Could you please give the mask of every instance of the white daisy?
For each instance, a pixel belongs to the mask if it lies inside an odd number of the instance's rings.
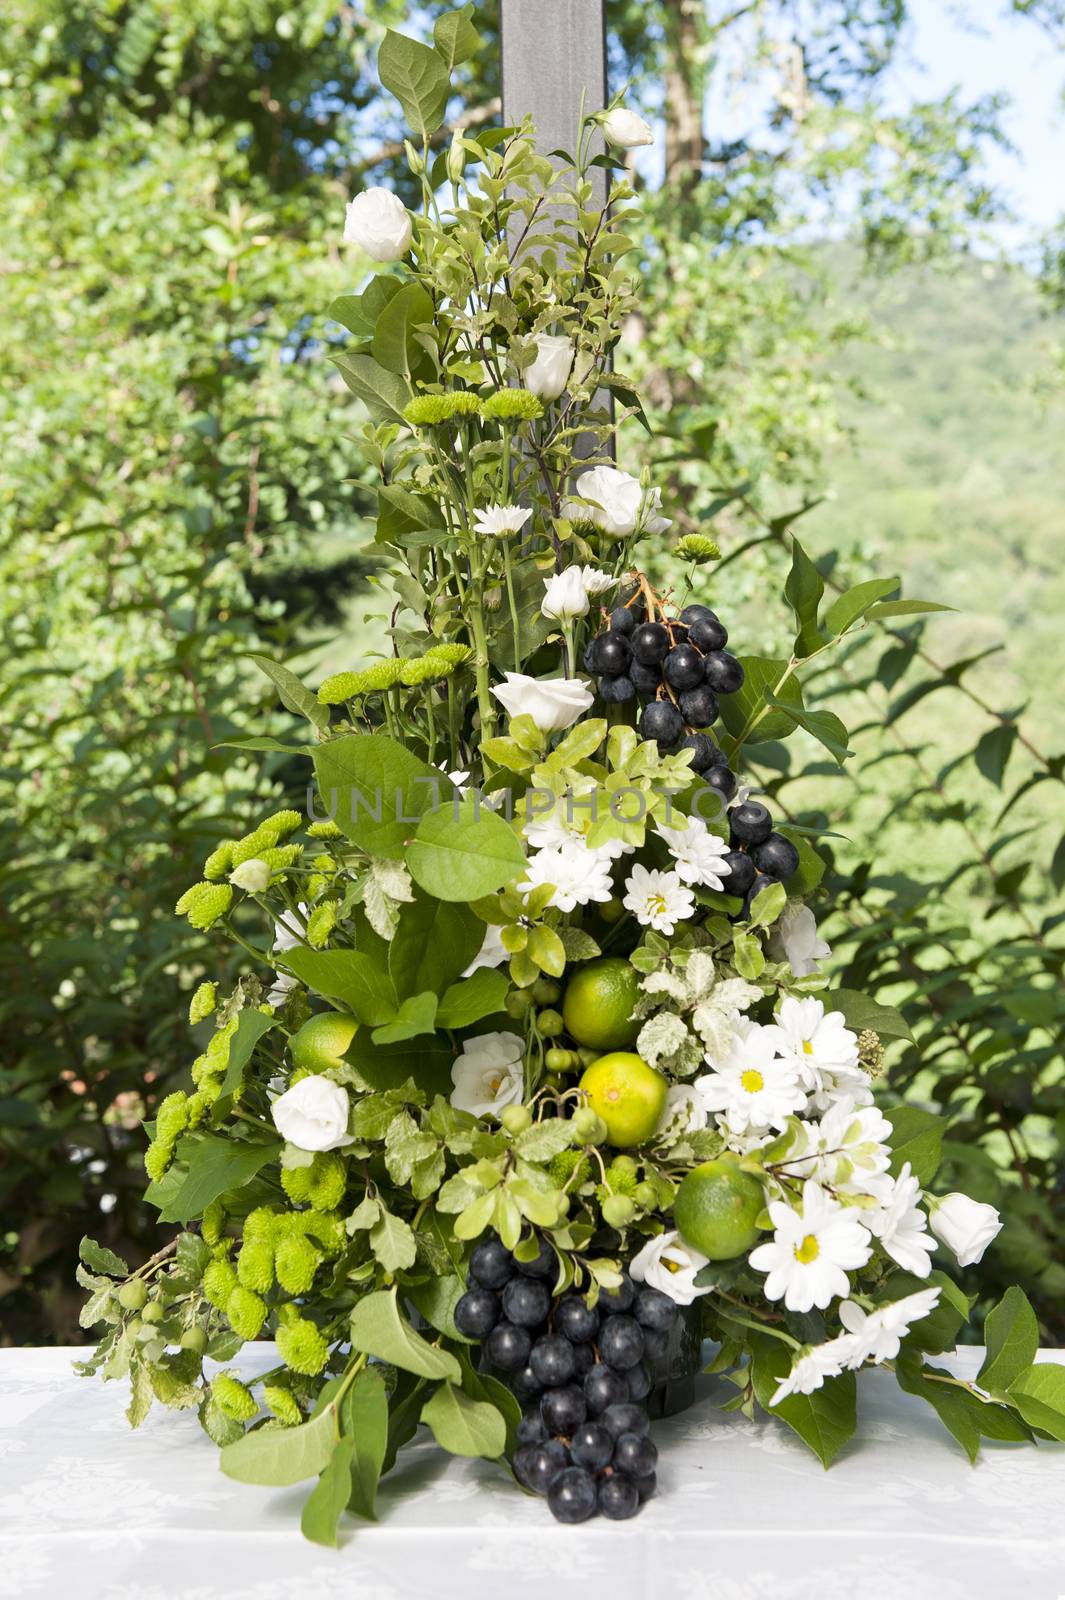
[[[834,1102],[845,1099],[851,1104],[868,1104],[872,1098],[868,1075],[860,1065],[857,1036],[846,1027],[843,1013],[835,1011],[826,1013],[824,1005],[818,998],[789,996],[783,1000],[777,1013],[776,1020],[801,1081],[810,1094],[812,1108],[826,1112]]]
[[[798,1124],[798,1138],[783,1163],[789,1177],[812,1178],[831,1190],[872,1196],[883,1204],[889,1198],[893,1185],[889,1172],[891,1126],[878,1108],[870,1106],[861,1108],[841,1099],[818,1122],[804,1121]]]
[[[698,1272],[709,1263],[707,1258],[683,1241],[675,1229],[650,1239],[628,1265],[632,1279],[658,1289],[679,1305],[689,1305],[698,1297],[711,1291],[695,1286],[694,1280]]]
[[[724,879],[732,872],[729,863],[724,859],[729,849],[727,841],[710,832],[705,823],[693,817],[685,828],[668,828],[660,822],[656,824],[658,833],[665,841],[674,860],[674,868],[680,878],[688,884],[705,886],[719,891],[725,888]]]
[[[876,1307],[874,1311],[868,1314],[853,1301],[844,1301],[839,1308],[839,1315],[852,1340],[854,1352],[846,1365],[857,1367],[868,1360],[875,1364],[894,1359],[899,1353],[902,1339],[908,1334],[911,1326],[927,1317],[937,1305],[941,1291],[937,1286],[917,1292],[891,1304]]]
[[[554,885],[554,893],[548,904],[561,911],[568,912],[593,901],[605,904],[613,894],[609,861],[577,841],[569,841],[557,848],[540,850],[530,858],[525,878],[517,885],[518,891],[527,894],[544,883]]]
[[[805,1096],[793,1065],[782,1057],[779,1030],[743,1020],[736,1028],[727,1055],[711,1063],[715,1070],[695,1081],[694,1087],[705,1109],[719,1114],[730,1132],[740,1135],[785,1127],[788,1117],[805,1106]]]
[[[649,869],[637,864],[626,881],[623,903],[626,909],[632,912],[641,925],[668,935],[673,933],[677,922],[685,920],[693,915],[695,908],[694,897],[675,872]]]
[[[820,1345],[805,1349],[796,1360],[789,1373],[779,1384],[770,1401],[770,1406],[776,1406],[789,1396],[796,1394],[807,1395],[821,1388],[826,1378],[839,1376],[846,1367],[852,1364],[849,1358],[854,1350],[849,1336],[844,1335]]]
[[[298,913],[290,910],[284,911],[274,923],[273,950],[280,952],[290,950],[305,942],[305,927],[309,908],[306,902],[298,902]],[[300,981],[293,975],[275,971],[273,985],[265,996],[266,1002],[277,1009],[285,1004],[289,995]]]
[[[521,1104],[524,1093],[524,1041],[511,1032],[492,1032],[467,1040],[452,1068],[453,1090],[450,1099],[452,1106],[478,1117],[497,1116],[507,1106]]]
[[[771,1201],[768,1208],[775,1230],[773,1240],[754,1248],[748,1261],[755,1270],[766,1273],[765,1294],[770,1301],[783,1299],[786,1309],[797,1312],[826,1308],[834,1298],[845,1296],[850,1288],[848,1273],[867,1264],[872,1252],[869,1237],[853,1210],[845,1210],[813,1180],[804,1183],[801,1207],[794,1208],[781,1201]]]
[[[532,509],[512,505],[492,504],[474,514],[473,531],[481,535],[502,536],[520,532],[532,514]]]
[[[585,565],[580,570],[586,593],[592,598],[600,596],[616,586],[619,579],[591,565]]]
[[[888,1198],[878,1211],[861,1213],[863,1223],[879,1240],[883,1248],[903,1269],[923,1278],[928,1276],[931,1270],[930,1257],[936,1247],[936,1241],[927,1230],[927,1217],[919,1202],[922,1187],[906,1161],[891,1188]]]
[[[575,787],[557,798],[550,812],[532,815],[524,825],[523,832],[530,845],[537,849],[557,849],[574,842],[586,847],[587,835],[599,816],[599,808],[596,800],[598,789],[594,779]],[[593,848],[593,853],[610,862],[634,851],[636,847],[615,838]]]

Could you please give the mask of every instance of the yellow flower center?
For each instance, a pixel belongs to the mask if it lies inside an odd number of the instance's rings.
[[[740,1081],[743,1090],[750,1094],[758,1093],[764,1088],[765,1082],[762,1074],[757,1068],[748,1068],[742,1073]]]
[[[665,912],[667,908],[667,903],[665,897],[660,894],[650,895],[648,902],[648,910],[655,914],[660,914]]]
[[[497,1094],[503,1081],[502,1074],[497,1074],[489,1080],[489,1088],[493,1097]]]
[[[680,1264],[667,1257],[662,1257],[662,1263],[670,1272],[675,1274],[681,1270]]]
[[[814,1052],[814,1047],[812,1041],[806,1039],[803,1043],[803,1050],[806,1055],[812,1055]]]
[[[795,1259],[803,1265],[811,1264],[819,1256],[819,1245],[816,1236],[808,1233],[795,1248],[794,1253]]]

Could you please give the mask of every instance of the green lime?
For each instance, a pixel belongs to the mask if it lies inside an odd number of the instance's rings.
[[[754,1176],[741,1170],[734,1162],[720,1158],[699,1165],[683,1180],[674,1199],[673,1212],[675,1224],[685,1241],[713,1261],[732,1259],[746,1252],[758,1239],[757,1219],[766,1204],[762,1186]]]
[[[355,1018],[343,1013],[329,1011],[312,1016],[291,1039],[290,1046],[294,1066],[314,1074],[339,1065],[357,1030]]]
[[[640,1024],[631,1016],[638,996],[638,973],[625,958],[605,957],[588,963],[577,970],[567,985],[563,1003],[563,1015],[567,1031],[578,1044],[601,1051],[619,1051],[635,1041]]]
[[[666,1079],[635,1053],[615,1052],[600,1057],[586,1070],[580,1081],[580,1088],[586,1093],[590,1107],[601,1116],[607,1127],[609,1144],[622,1148],[637,1146],[651,1137],[660,1125],[665,1107],[668,1087]]]

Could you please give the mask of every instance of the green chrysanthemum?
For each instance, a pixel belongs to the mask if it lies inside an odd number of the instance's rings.
[[[217,884],[204,881],[185,891],[176,904],[175,909],[177,914],[186,916],[191,926],[205,932],[228,912],[233,898],[233,888],[228,884]]]
[[[259,857],[278,844],[280,834],[278,829],[264,823],[235,843],[232,849],[232,859],[234,868],[253,858]]]
[[[328,820],[317,821],[309,825],[306,831],[311,837],[321,840],[336,840],[344,837],[342,831],[334,821]]]
[[[415,658],[404,662],[400,680],[406,687],[415,687],[424,683],[440,681],[448,677],[455,669],[455,665],[441,656],[431,653],[419,659]]]
[[[302,1204],[308,1202],[312,1167],[282,1168],[280,1174],[282,1186],[287,1197],[295,1204]]]
[[[583,1151],[567,1148],[551,1159],[548,1169],[552,1182],[561,1189],[566,1186],[574,1173],[576,1173],[570,1188],[575,1189],[585,1182],[589,1171],[589,1162]]]
[[[300,1214],[297,1220],[303,1232],[315,1240],[327,1255],[335,1255],[348,1243],[343,1221],[336,1212],[313,1209]]]
[[[211,1384],[212,1395],[223,1414],[231,1420],[239,1422],[248,1421],[257,1414],[259,1407],[254,1397],[245,1385],[230,1373],[224,1372],[216,1375]]]
[[[276,873],[286,870],[298,862],[303,852],[303,846],[299,844],[290,844],[273,847],[263,851],[261,859]]]
[[[338,908],[335,902],[330,901],[316,907],[308,919],[306,933],[308,943],[315,949],[323,948],[337,924]]]
[[[190,1001],[188,1017],[191,1025],[195,1025],[204,1020],[214,1012],[216,1006],[217,982],[205,981],[199,984]]]
[[[269,1290],[274,1280],[274,1251],[271,1243],[265,1240],[244,1238],[237,1260],[237,1272],[241,1286],[261,1294]]]
[[[451,404],[452,397],[448,395],[422,395],[414,398],[405,405],[402,413],[405,420],[414,427],[431,427],[441,425],[450,419],[454,413]]]
[[[209,855],[204,864],[204,875],[206,879],[213,881],[224,879],[232,868],[233,841],[223,841]]]
[[[279,1353],[285,1363],[292,1371],[314,1377],[322,1371],[328,1358],[328,1345],[318,1328],[312,1323],[304,1319],[299,1319],[285,1326],[278,1327],[276,1336]]]
[[[347,671],[335,674],[324,680],[317,692],[318,703],[326,705],[339,705],[365,692],[363,685],[364,674]],[[314,827],[319,827],[323,824],[315,824]]]
[[[310,1288],[322,1257],[306,1237],[295,1234],[281,1239],[276,1249],[276,1268],[279,1285],[292,1295],[304,1295]]]
[[[470,647],[456,643],[447,642],[432,645],[427,654],[459,666],[472,658],[473,652]]]
[[[206,1243],[211,1246],[215,1245],[221,1240],[226,1221],[226,1212],[220,1200],[214,1200],[205,1208],[201,1224],[201,1234]]]
[[[301,827],[303,819],[299,812],[291,808],[286,808],[270,815],[260,824],[260,828],[273,830],[279,838],[283,838]]]
[[[322,1152],[317,1154],[311,1167],[307,1198],[315,1209],[321,1212],[332,1212],[338,1207],[345,1192],[347,1176],[346,1165],[342,1157],[333,1152]]]
[[[523,420],[529,421],[541,418],[544,413],[543,405],[539,398],[526,389],[520,388],[509,388],[497,391],[481,404],[481,412],[485,418],[502,421]]]
[[[684,560],[703,562],[719,559],[721,552],[714,540],[706,536],[698,534],[688,534],[680,539],[676,547],[676,554]]]
[[[253,1240],[272,1244],[277,1236],[279,1213],[264,1206],[256,1208],[249,1213],[244,1222],[243,1232],[245,1240]]]
[[[158,1182],[165,1174],[169,1167],[173,1152],[173,1146],[163,1141],[155,1140],[148,1147],[144,1155],[144,1165],[147,1175],[152,1182]]]
[[[287,1426],[295,1426],[303,1421],[303,1413],[291,1391],[279,1385],[263,1385],[263,1400],[277,1420]]]
[[[217,1091],[213,1093],[208,1093],[202,1090],[198,1090],[190,1096],[187,1104],[188,1116],[188,1126],[190,1130],[199,1127],[213,1102],[217,1097]]]
[[[158,1109],[156,1119],[156,1141],[168,1145],[173,1145],[179,1135],[186,1130],[188,1119],[188,1098],[184,1091],[176,1091],[164,1098]]]
[[[225,1313],[234,1331],[247,1341],[254,1340],[258,1337],[266,1318],[267,1308],[260,1296],[249,1288],[240,1285],[230,1293]]]
[[[225,1311],[230,1295],[238,1285],[237,1272],[229,1260],[216,1260],[209,1263],[205,1270],[202,1285],[204,1294],[211,1305],[220,1311]]]
[[[639,1180],[637,1174],[628,1167],[619,1167],[613,1164],[606,1169],[606,1187],[603,1192],[623,1195],[631,1198],[634,1194]]]

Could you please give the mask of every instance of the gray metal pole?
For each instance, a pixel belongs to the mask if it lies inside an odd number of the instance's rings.
[[[557,148],[574,150],[583,90],[585,111],[599,111],[607,100],[605,0],[500,0],[503,120],[506,125],[518,124],[527,113],[536,120],[538,148],[545,153]],[[591,169],[600,205],[605,200],[605,172],[600,168]]]

